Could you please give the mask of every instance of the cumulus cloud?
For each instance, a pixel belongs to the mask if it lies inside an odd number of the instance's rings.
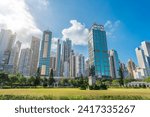
[[[40,37],[41,35],[41,30],[38,28],[33,16],[32,15],[29,10],[29,8],[26,2],[26,0],[0,0],[0,9],[1,7],[0,14],[0,28],[4,28],[11,29],[12,31],[17,33],[17,40],[18,40],[22,41],[24,46],[28,46],[32,35]]]
[[[120,24],[120,20],[118,20],[114,22],[113,22],[109,20],[104,24],[104,26],[106,31],[107,37],[108,38],[112,39],[116,37],[115,34]]]
[[[88,29],[84,27],[86,26],[82,24],[76,20],[72,20],[70,21],[71,25],[70,27],[62,30],[63,38],[64,39],[68,38],[72,40],[73,44],[78,45],[87,45],[88,31]]]

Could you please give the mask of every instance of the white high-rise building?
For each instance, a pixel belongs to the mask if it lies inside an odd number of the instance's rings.
[[[17,72],[19,57],[19,55],[21,47],[21,42],[19,41],[18,40],[13,48],[12,48],[10,57],[9,62],[9,64],[7,65],[12,66],[11,71],[11,73],[16,73]]]
[[[1,69],[3,70],[3,67],[8,64],[10,56],[11,51],[15,40],[16,38],[16,33],[13,34],[11,30],[6,30],[2,29],[0,33],[0,65],[1,63],[0,68]]]
[[[28,48],[24,49],[22,49],[21,52],[19,62],[18,68],[18,72],[24,75],[25,76],[30,76],[31,63],[32,57],[32,50]]]
[[[80,55],[76,55],[76,77],[80,77],[85,75],[85,64],[84,57],[81,53]]]
[[[73,78],[75,77],[76,69],[76,57],[73,50],[72,50],[70,54],[70,59],[69,60],[70,66],[69,64],[70,70],[70,77]]]
[[[36,74],[38,66],[39,54],[40,43],[40,39],[36,37],[33,36],[32,39],[31,43],[32,57],[31,63],[30,74],[32,76]]]
[[[145,57],[147,63],[149,68],[150,68],[150,42],[145,42],[145,41],[141,43],[141,48],[143,49]]]
[[[119,78],[120,77],[119,74],[119,68],[120,68],[119,64],[119,60],[118,56],[117,51],[113,50],[110,50],[109,53],[110,69],[110,74],[113,79],[115,78]]]
[[[146,61],[146,57],[143,49],[141,48],[137,48],[135,49],[138,62],[138,63],[140,70],[141,72],[141,70],[144,71],[143,73],[145,73],[145,74],[141,76],[145,77],[149,76],[149,67],[147,62]],[[144,70],[142,70],[142,69],[143,69]],[[136,70],[135,69],[135,71],[136,71]],[[139,71],[139,70],[138,69],[138,71]]]

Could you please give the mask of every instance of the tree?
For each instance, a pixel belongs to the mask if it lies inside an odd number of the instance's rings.
[[[53,70],[52,68],[50,72],[49,81],[48,82],[49,86],[54,85],[52,84],[56,81],[55,80],[53,76]]]
[[[10,75],[9,78],[9,80],[11,88],[13,87],[13,85],[18,83],[19,85],[19,80],[17,76],[18,75]]]
[[[45,76],[43,79],[43,87],[47,87],[48,83],[48,80]]]
[[[0,75],[0,85],[2,89],[3,85],[4,85],[8,82],[9,82],[8,76],[9,75],[3,72],[1,72]]]
[[[40,68],[38,68],[37,71],[35,80],[34,85],[35,86],[41,85],[40,84]]]
[[[35,79],[32,75],[27,81],[30,86],[34,86],[35,84]]]
[[[146,78],[145,77],[144,82],[150,83],[150,77]]]
[[[119,77],[120,75],[119,82],[120,86],[124,86],[124,78],[123,71],[120,66],[119,71]]]

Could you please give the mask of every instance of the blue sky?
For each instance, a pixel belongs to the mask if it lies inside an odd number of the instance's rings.
[[[106,0],[23,0],[27,6],[28,10],[26,11],[32,16],[31,19],[34,19],[33,25],[35,23],[37,28],[38,26],[38,30],[42,31],[46,29],[50,29],[53,33],[53,37],[58,38],[62,38],[68,36],[73,37],[74,47],[75,51],[79,53],[83,53],[88,58],[88,54],[87,45],[84,43],[86,40],[81,41],[81,39],[74,38],[74,34],[81,34],[86,33],[86,30],[91,27],[92,24],[96,22],[96,23],[105,25],[108,36],[107,35],[108,48],[117,50],[119,57],[122,62],[126,63],[129,58],[131,58],[137,63],[135,52],[135,48],[139,46],[141,42],[145,40],[149,41],[150,37],[150,33],[149,29],[150,25],[149,20],[150,22],[150,6],[149,8],[150,0],[144,0],[141,1],[137,0]],[[79,27],[80,29],[74,30]]]

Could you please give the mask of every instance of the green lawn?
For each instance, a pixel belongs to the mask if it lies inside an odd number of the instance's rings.
[[[150,99],[150,89],[125,89],[119,88],[121,89],[110,88],[107,90],[81,90],[77,88],[58,88],[44,89],[40,88],[42,89],[0,89],[0,96],[12,95],[15,96],[27,96],[38,97],[47,96],[51,96],[52,99],[69,99],[70,96],[70,99],[105,99],[105,97],[106,97],[106,100],[109,95],[110,97],[112,96],[116,99],[121,99],[117,97],[122,97],[124,99],[129,99],[125,97],[140,97],[142,99]],[[97,98],[99,97],[103,97],[103,98]],[[102,96],[106,96],[104,97]],[[28,99],[27,97],[26,99]]]

